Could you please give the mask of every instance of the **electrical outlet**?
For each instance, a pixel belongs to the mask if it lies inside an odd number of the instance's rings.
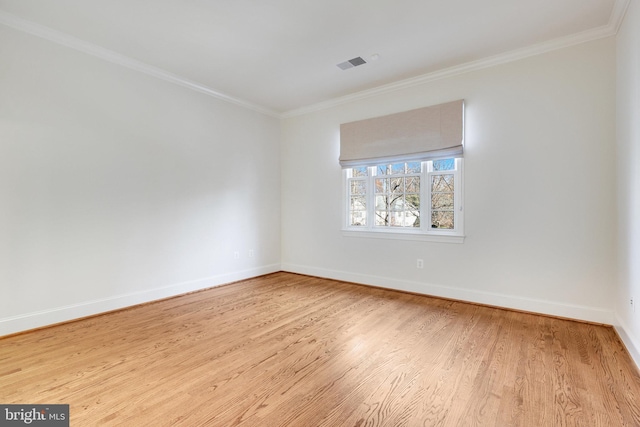
[[[240,253],[239,251],[235,251],[234,254],[234,259],[239,259],[240,257]]]
[[[255,257],[254,256],[254,250],[252,249],[248,251],[248,256],[251,258]]]
[[[630,304],[633,312],[635,312],[635,308],[634,299],[632,296],[630,299]]]
[[[425,266],[424,265],[423,259],[417,259],[416,267],[419,269],[421,269]]]

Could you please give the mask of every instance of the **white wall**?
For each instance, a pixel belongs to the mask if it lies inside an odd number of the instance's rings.
[[[280,174],[279,168],[280,120],[272,118],[151,77],[0,25],[0,220],[0,335],[279,270],[280,252]]]
[[[615,301],[616,327],[636,362],[640,367],[640,306],[640,265],[640,117],[640,4],[636,1],[631,1],[624,20],[617,36],[617,102],[618,200],[619,223],[618,260],[619,286]],[[633,296],[636,306],[635,312],[629,302]]]
[[[615,169],[615,38],[607,38],[525,59],[362,99],[284,120],[282,158],[282,263],[285,270],[509,307],[611,324],[616,265],[615,256],[616,226]],[[346,237],[341,234],[342,194],[341,170],[338,161],[340,123],[431,105],[462,98],[466,101],[465,191],[465,242],[461,244],[404,241]],[[425,259],[424,270],[416,269],[416,258]]]

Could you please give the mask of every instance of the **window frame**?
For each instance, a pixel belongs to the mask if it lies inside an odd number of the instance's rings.
[[[421,222],[420,227],[375,226],[375,171],[378,166],[384,164],[410,163],[416,161],[400,159],[386,162],[372,162],[360,167],[367,167],[368,173],[366,179],[366,209],[367,223],[363,226],[350,226],[350,208],[351,204],[350,184],[353,180],[350,175],[352,168],[343,168],[343,197],[342,232],[344,236],[373,238],[428,241],[454,243],[464,243],[464,211],[463,207],[464,195],[464,170],[462,157],[448,157],[454,159],[455,170],[433,171],[433,162],[443,158],[426,160],[421,162],[420,183],[420,217],[429,219]],[[440,174],[450,174],[454,176],[455,187],[454,196],[454,229],[440,229],[431,227],[431,177]]]

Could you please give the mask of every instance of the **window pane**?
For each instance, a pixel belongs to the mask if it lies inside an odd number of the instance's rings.
[[[350,225],[353,226],[366,226],[366,212],[362,211],[357,211],[359,212],[352,212],[350,215]]]
[[[419,162],[410,162],[406,164],[407,166],[407,173],[420,173],[421,171],[421,163]]]
[[[390,191],[393,193],[402,193],[404,190],[404,178],[392,178],[390,181]]]
[[[440,175],[432,175],[431,192],[454,192],[454,174],[442,174]]]
[[[403,197],[401,196],[396,196],[398,197],[393,197],[390,202],[390,209],[393,211],[400,211],[404,210],[404,204]]]
[[[454,229],[454,211],[432,211],[432,228],[445,229]]]
[[[384,193],[388,192],[389,186],[389,179],[387,178],[378,178],[376,179],[375,180],[375,192],[378,193]]]
[[[389,225],[389,215],[387,211],[376,211],[375,220],[375,225],[378,226],[385,226]]]
[[[352,196],[351,199],[351,210],[366,210],[366,198],[363,196]]]
[[[405,197],[406,208],[409,210],[413,210],[417,212],[416,215],[419,215],[420,203],[420,196],[417,194],[406,194]]]
[[[351,183],[351,189],[350,187],[351,194],[366,194],[366,181],[362,180],[352,180]]]
[[[366,167],[355,167],[357,168],[352,168],[352,177],[364,177],[368,176],[368,168]]]
[[[375,209],[378,210],[387,210],[388,208],[388,196],[382,195],[376,195],[375,202]]]
[[[420,189],[420,178],[418,177],[410,177],[406,178],[406,192],[409,193],[419,193]]]
[[[404,216],[402,212],[390,212],[390,223],[389,225],[393,227],[400,227],[404,226]]]
[[[417,212],[413,212],[407,211],[406,213],[405,211],[406,220],[405,218],[406,226],[411,227],[420,227],[419,214],[417,216],[413,214]]]
[[[451,158],[452,159],[433,160],[433,170],[436,171],[440,171],[455,170],[455,159]]]
[[[454,197],[453,193],[433,193],[431,203],[432,209],[439,210],[453,210],[454,206]]]
[[[388,175],[389,169],[389,165],[378,165],[376,169],[376,175]]]
[[[391,165],[391,174],[404,174],[405,172],[405,163],[397,163]]]

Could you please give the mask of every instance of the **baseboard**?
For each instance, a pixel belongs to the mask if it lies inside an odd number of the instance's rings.
[[[470,302],[547,315],[603,324],[612,325],[614,320],[612,311],[601,308],[567,304],[552,301],[524,298],[516,296],[420,282],[401,280],[392,278],[318,268],[307,266],[283,263],[281,267],[283,271],[339,280],[421,294]]]
[[[163,287],[125,294],[49,309],[6,318],[0,318],[0,337],[16,333],[43,327],[132,306],[200,290],[279,271],[281,267],[278,263],[235,272],[178,283]]]
[[[629,354],[635,363],[640,372],[640,344],[627,332],[630,330],[618,315],[615,315],[615,320],[614,327],[618,335],[625,346]]]

